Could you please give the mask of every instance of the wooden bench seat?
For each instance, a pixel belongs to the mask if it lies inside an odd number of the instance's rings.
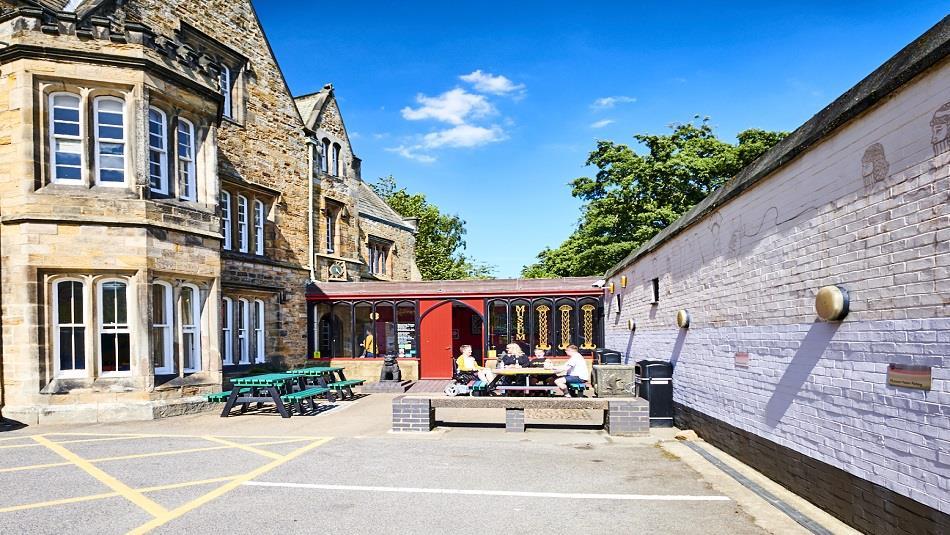
[[[296,410],[300,414],[304,413],[305,402],[309,404],[311,410],[316,410],[316,405],[314,398],[319,395],[325,394],[331,390],[325,387],[313,387],[304,390],[282,395],[281,400],[289,405],[291,410]]]
[[[366,381],[362,379],[349,379],[351,380],[337,381],[329,384],[328,387],[335,389],[343,389],[347,387],[355,386],[363,384]]]

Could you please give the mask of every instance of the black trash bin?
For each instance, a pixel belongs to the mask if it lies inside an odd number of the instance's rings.
[[[595,362],[598,364],[622,364],[623,357],[620,352],[603,348],[599,348],[594,350],[595,358]]]
[[[673,386],[672,382],[673,368],[668,361],[642,360],[637,362],[635,368],[636,381],[639,397],[649,401],[650,427],[673,427]]]

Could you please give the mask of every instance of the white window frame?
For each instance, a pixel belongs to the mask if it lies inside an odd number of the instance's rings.
[[[197,179],[195,165],[195,161],[197,157],[196,150],[196,129],[193,123],[188,120],[183,118],[179,118],[176,133],[177,180],[180,190],[179,198],[183,200],[193,201],[197,201]],[[189,136],[190,142],[187,146],[190,156],[185,155],[181,149],[181,144],[182,128],[184,127]]]
[[[148,112],[147,144],[148,150],[148,156],[147,160],[149,180],[149,184],[151,191],[164,195],[168,195],[169,191],[168,168],[168,125],[167,116],[164,111],[154,106],[150,106]],[[151,130],[152,122],[152,113],[158,114],[161,119],[161,146],[156,146],[152,144],[152,134]],[[158,154],[159,160],[159,175],[152,175],[152,153]],[[158,187],[152,187],[152,178],[157,178],[159,183]]]
[[[248,199],[242,195],[238,195],[237,226],[237,234],[239,251],[243,253],[248,253],[249,238],[248,205]]]
[[[184,373],[193,373],[201,370],[201,296],[200,289],[194,284],[186,283],[181,286],[182,291],[186,288],[190,289],[193,295],[192,304],[192,314],[193,324],[185,324],[183,291],[180,295],[179,302],[182,313],[180,314],[182,341],[181,345],[182,367]],[[197,366],[190,367],[186,366],[188,359],[186,353],[188,349],[185,344],[185,334],[191,334],[194,341],[193,354],[192,362]]]
[[[255,321],[254,325],[255,343],[255,363],[261,363],[265,362],[265,309],[264,302],[258,299],[254,301]]]
[[[224,97],[222,114],[224,118],[233,119],[231,86],[231,72],[230,68],[223,64],[219,81],[221,85],[221,93]]]
[[[134,367],[134,356],[133,340],[131,331],[132,317],[132,298],[133,290],[128,279],[118,278],[101,278],[96,284],[96,315],[98,322],[96,331],[97,335],[96,342],[98,368],[102,377],[116,377],[132,375]],[[104,334],[129,334],[129,363],[130,369],[126,371],[103,371],[103,355],[102,338]],[[117,282],[125,285],[126,307],[126,323],[111,323],[107,324],[104,315],[104,285],[111,282]]]
[[[248,300],[242,298],[238,300],[238,342],[239,364],[243,365],[250,364],[249,341],[249,321],[250,309]]]
[[[88,376],[89,360],[89,353],[86,346],[86,336],[90,327],[85,321],[88,303],[85,281],[79,278],[62,278],[54,281],[52,285],[52,311],[51,326],[53,355],[55,376],[63,378],[79,378]],[[62,327],[70,328],[83,327],[83,336],[82,342],[84,357],[84,367],[80,369],[60,370],[60,331]],[[81,322],[64,324],[59,323],[59,284],[66,283],[79,283],[81,287],[81,294],[83,301]],[[72,363],[75,365],[75,358]]]
[[[154,287],[151,296],[153,299],[152,306],[153,312],[158,306],[163,308],[165,316],[165,323],[159,324],[152,322],[151,327],[152,331],[159,329],[163,330],[164,347],[163,366],[154,368],[154,375],[167,375],[175,373],[174,358],[174,316],[173,312],[174,294],[172,285],[163,281],[154,281],[152,286],[158,286],[164,288],[164,299],[162,303],[158,303],[154,302]],[[154,313],[152,318],[154,321]]]
[[[224,366],[230,366],[235,364],[234,360],[233,341],[233,300],[228,297],[222,297],[222,304],[223,315],[222,322],[222,361]]]
[[[335,254],[336,228],[336,215],[337,210],[334,208],[327,207],[325,219],[326,229],[325,244],[327,254]]]
[[[113,96],[101,96],[95,98],[93,111],[94,125],[93,137],[95,141],[94,148],[95,167],[94,172],[95,183],[100,186],[109,187],[125,187],[129,180],[128,161],[128,149],[126,140],[128,136],[128,125],[125,101],[121,98]],[[122,181],[103,181],[100,174],[104,169],[100,165],[100,148],[103,143],[122,145]],[[100,136],[99,127],[99,119],[100,105],[104,102],[116,102],[120,104],[122,123],[122,138],[105,138]],[[119,169],[113,168],[107,168],[114,171]]]
[[[72,184],[82,184],[86,165],[86,152],[83,140],[83,123],[84,119],[83,106],[83,98],[79,95],[68,92],[54,92],[48,96],[48,115],[50,166],[50,176],[53,183]],[[79,135],[55,134],[55,108],[54,102],[56,96],[68,96],[79,100],[76,109],[78,116],[77,124],[79,129]],[[80,178],[76,179],[58,177],[56,167],[56,148],[57,140],[78,143],[80,160],[79,169]]]
[[[224,250],[231,250],[232,246],[232,224],[231,201],[232,197],[229,192],[222,190],[220,202],[221,202],[223,245]]]
[[[265,211],[263,202],[255,199],[253,203],[253,208],[255,252],[256,255],[264,255],[264,229]]]

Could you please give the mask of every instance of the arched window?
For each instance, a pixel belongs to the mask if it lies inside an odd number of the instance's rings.
[[[325,208],[325,224],[326,228],[325,245],[326,251],[329,255],[335,252],[336,236],[336,222],[338,213],[338,209],[328,206]]]
[[[233,300],[225,296],[222,300],[222,316],[221,320],[222,330],[222,360],[224,365],[234,365],[233,342]]]
[[[102,185],[124,185],[125,179],[126,146],[125,139],[124,100],[114,97],[97,97],[95,101],[95,148],[96,182]]]
[[[555,304],[554,317],[556,328],[555,344],[559,354],[564,354],[564,350],[569,345],[577,343],[577,317],[576,302],[572,299],[560,299]]]
[[[321,166],[321,170],[325,173],[329,173],[329,168],[328,161],[330,153],[330,147],[331,145],[329,139],[324,138],[322,141]]]
[[[186,284],[181,286],[181,321],[183,369],[185,373],[195,372],[201,370],[200,331],[201,304],[199,290],[195,285]]]
[[[265,215],[264,204],[258,200],[254,200],[254,227],[255,255],[264,255],[264,221]]]
[[[339,144],[333,144],[332,153],[332,161],[331,163],[332,175],[337,177],[341,176],[340,157],[340,152],[341,148]]]
[[[250,317],[249,308],[249,302],[244,299],[239,299],[238,306],[238,314],[237,321],[240,364],[250,364],[249,353],[249,343],[248,334]]]
[[[238,197],[237,237],[238,239],[239,251],[244,253],[248,252],[248,235],[249,231],[248,224],[248,199],[240,194]]]
[[[222,190],[220,198],[222,218],[221,219],[223,239],[223,250],[231,250],[232,246],[232,228],[231,205],[231,193]]]
[[[163,111],[154,107],[149,107],[148,124],[149,176],[151,191],[167,196],[168,192],[167,116]]]
[[[507,302],[500,300],[489,302],[488,308],[489,320],[489,341],[490,349],[495,349],[501,352],[510,341],[508,324],[509,320]]]
[[[197,197],[196,193],[197,189],[196,181],[195,160],[196,155],[195,132],[194,126],[189,120],[179,118],[178,122],[177,135],[177,140],[179,191],[179,197],[184,200],[196,201]]]
[[[533,347],[543,349],[546,353],[551,351],[555,325],[553,321],[553,302],[546,300],[537,300],[532,303],[533,312],[532,317],[533,328],[532,343]]]
[[[52,317],[52,340],[54,364],[57,376],[70,377],[80,377],[86,375],[85,350],[85,338],[84,287],[82,281],[75,279],[62,279],[53,284]]]
[[[49,116],[50,146],[50,165],[52,181],[58,183],[80,183],[82,179],[82,171],[84,156],[81,129],[80,96],[68,93],[54,93],[49,96],[49,103],[50,111]]]
[[[601,308],[598,299],[579,299],[578,306],[579,316],[577,338],[580,351],[585,354],[596,349],[601,342],[600,335],[601,328],[600,323]]]
[[[263,363],[265,360],[265,320],[264,303],[260,300],[254,300],[254,307],[255,311],[254,318],[255,352],[255,363]]]
[[[129,309],[127,284],[124,280],[108,279],[99,283],[99,361],[100,369],[103,375],[114,374],[128,374],[131,370],[131,338],[128,314]]]
[[[174,373],[173,352],[173,309],[172,288],[168,283],[157,281],[152,283],[152,321],[151,336],[152,358],[155,375]]]

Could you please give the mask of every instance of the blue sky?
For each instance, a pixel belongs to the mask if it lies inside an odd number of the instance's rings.
[[[734,141],[735,133],[750,127],[792,131],[947,14],[946,2],[800,2],[796,3],[630,2],[400,2],[319,2],[255,1],[255,5],[294,95],[316,91],[332,81],[366,181],[390,174],[411,191],[424,192],[434,204],[467,220],[467,255],[496,266],[497,276],[514,277],[543,247],[559,245],[577,224],[580,203],[570,196],[569,180],[594,172],[583,164],[598,138],[630,143],[633,133],[662,133],[670,123],[689,121],[694,115],[709,116],[721,137]]]

